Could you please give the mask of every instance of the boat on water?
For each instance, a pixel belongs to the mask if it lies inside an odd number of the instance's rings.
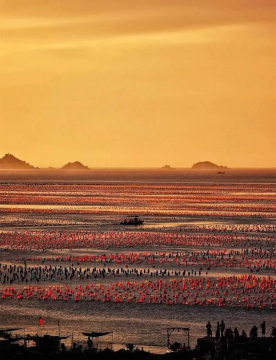
[[[142,225],[144,222],[144,220],[139,219],[139,216],[132,216],[128,219],[124,219],[124,220],[120,222],[120,225]]]

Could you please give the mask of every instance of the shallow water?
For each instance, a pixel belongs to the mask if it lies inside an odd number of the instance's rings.
[[[40,333],[58,334],[57,320],[60,320],[61,331],[62,335],[73,335],[75,340],[86,340],[80,333],[87,331],[113,331],[114,348],[118,349],[130,342],[139,347],[143,346],[145,350],[149,350],[164,353],[166,344],[166,327],[189,327],[191,336],[190,343],[194,346],[198,337],[205,335],[206,330],[205,325],[209,320],[215,332],[216,322],[223,319],[227,327],[243,329],[249,334],[250,328],[255,324],[259,327],[263,320],[266,320],[268,332],[275,323],[275,315],[268,310],[249,310],[225,308],[184,306],[180,305],[171,307],[166,305],[142,304],[134,304],[130,306],[126,304],[104,304],[100,302],[70,303],[58,302],[34,302],[22,301],[18,307],[18,302],[1,302],[0,314],[2,321],[1,327],[9,326],[19,326],[25,328],[25,333],[36,333],[39,315],[44,319],[44,326],[39,328]],[[172,338],[178,341],[181,337],[176,333]],[[182,337],[181,342],[187,343],[187,339]],[[65,344],[70,346],[70,338]]]
[[[208,209],[208,214],[192,211],[184,215],[174,215],[175,205],[162,204],[162,197],[170,197],[180,199],[178,193],[190,191],[189,203],[184,205],[192,206],[209,203],[210,195],[206,193],[206,185],[214,196],[221,195],[214,202],[217,207],[236,205],[240,203],[225,201],[224,195],[230,196],[244,196],[242,206],[247,206],[257,199],[257,204],[262,211],[268,203],[273,205],[273,197],[276,193],[276,170],[226,170],[226,174],[220,175],[215,172],[192,171],[181,169],[167,171],[158,169],[122,170],[94,169],[88,172],[76,173],[45,170],[21,173],[1,171],[0,176],[0,209],[7,211],[1,214],[0,230],[29,234],[32,239],[32,230],[47,234],[51,231],[65,231],[110,232],[119,233],[127,237],[133,232],[141,239],[148,232],[161,239],[167,234],[180,234],[180,229],[187,234],[201,233],[213,236],[207,229],[213,226],[217,232],[217,226],[224,226],[220,235],[224,240],[229,235],[237,233],[250,236],[250,240],[242,240],[236,243],[213,243],[210,239],[206,243],[181,245],[172,243],[160,244],[155,246],[145,243],[141,245],[110,245],[106,248],[90,247],[60,249],[53,247],[46,250],[12,249],[5,251],[0,246],[0,263],[24,265],[22,258],[33,258],[27,261],[27,266],[68,266],[72,263],[59,261],[43,262],[34,257],[55,257],[69,255],[79,256],[90,254],[113,254],[143,252],[150,253],[180,251],[240,249],[245,248],[252,249],[261,247],[273,252],[271,259],[275,259],[276,239],[276,232],[264,230],[255,233],[255,227],[275,224],[276,216],[275,212],[271,211],[268,218],[261,217],[261,212],[232,215],[230,211],[220,214]],[[189,327],[191,335],[190,342],[193,347],[196,343],[196,339],[205,335],[207,321],[211,321],[215,333],[216,322],[223,319],[227,327],[243,329],[248,333],[251,327],[255,324],[259,327],[262,321],[266,320],[268,332],[276,322],[275,309],[249,309],[234,307],[154,304],[148,303],[120,303],[96,301],[71,301],[49,300],[4,298],[0,300],[0,315],[1,327],[23,327],[26,334],[43,333],[58,334],[59,329],[57,323],[59,319],[61,335],[73,335],[75,343],[85,341],[85,337],[80,334],[84,331],[113,331],[114,348],[119,349],[127,343],[155,352],[166,352],[166,327]],[[39,202],[45,195],[45,191],[52,195],[60,193],[75,193],[76,202],[78,197],[77,192],[88,195],[92,191],[90,185],[101,187],[94,191],[108,194],[108,200],[100,206],[80,205],[76,204],[70,205],[44,204]],[[205,275],[205,265],[201,277],[222,277],[241,274],[251,274],[275,278],[275,268],[261,268],[257,273],[255,268],[238,268],[212,267]],[[198,270],[202,265],[185,266],[172,263],[157,263],[153,266],[144,262],[132,264],[118,264],[114,263],[105,265],[116,268],[124,267],[142,269]],[[145,225],[135,228],[118,226],[119,221],[131,210],[141,212],[145,221]],[[120,199],[123,190],[118,190],[115,185],[125,186],[123,198],[130,193],[132,198],[137,199],[132,206],[126,205],[111,206],[107,201]],[[24,203],[24,198],[32,191],[43,195],[37,204]],[[161,199],[161,203],[141,206],[140,202],[148,193],[153,198]],[[95,279],[94,283],[110,284],[119,281],[126,281],[124,277]],[[7,194],[18,194],[18,203],[9,204],[3,203],[3,197]],[[104,268],[104,263],[76,262],[74,266]],[[41,286],[58,285],[66,285],[66,281],[56,280],[40,283]],[[74,279],[69,286],[83,285],[93,282]],[[181,338],[179,333],[175,333],[173,339],[187,344],[187,339]],[[14,282],[12,286],[21,291],[27,284]],[[32,213],[14,213],[16,209],[32,209]],[[58,209],[59,214],[49,214],[43,210]],[[242,226],[237,230],[227,230],[225,226]],[[44,325],[38,328],[39,315],[44,319]],[[79,213],[79,210],[91,210],[91,214]],[[2,283],[0,291],[11,285]],[[22,185],[22,191],[14,188],[18,185]],[[272,288],[270,294],[276,294],[276,289]],[[153,279],[144,275],[143,280]],[[28,286],[37,283],[29,281]],[[70,346],[71,338],[65,344]],[[68,209],[73,213],[65,213]],[[269,240],[264,239],[269,234]],[[201,195],[200,200],[195,197]]]

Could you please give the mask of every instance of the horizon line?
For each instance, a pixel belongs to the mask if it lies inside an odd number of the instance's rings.
[[[206,171],[211,171],[218,170],[220,169],[225,171],[229,170],[248,169],[267,169],[276,170],[276,165],[275,167],[269,166],[265,167],[251,166],[245,166],[220,168],[220,167],[212,169],[194,169],[191,167],[171,167],[166,169],[166,168],[158,166],[138,166],[134,167],[128,166],[116,166],[118,167],[110,166],[95,166],[89,167],[85,169],[64,169],[61,167],[57,167],[52,166],[48,167],[36,167],[29,169],[15,169],[17,168],[12,169],[2,168],[0,166],[0,171],[24,171],[47,170],[55,170],[72,171],[70,172],[77,171],[84,171],[96,169],[151,169],[161,169],[170,171],[171,170],[183,170]]]
[[[78,162],[82,165],[88,168],[84,169],[80,169],[79,171],[84,171],[90,169],[160,169],[169,170],[188,169],[204,171],[205,170],[210,170],[223,169],[227,170],[234,169],[276,169],[276,165],[274,166],[236,166],[230,167],[223,165],[219,165],[209,160],[198,161],[192,164],[193,165],[188,167],[184,166],[180,166],[182,167],[177,166],[175,167],[168,164],[168,163],[164,165],[160,166],[119,166],[91,166],[85,165],[80,161],[78,160],[71,162],[70,161],[64,165],[54,166],[49,165],[47,166],[36,166],[32,165],[25,160],[21,160],[12,154],[8,152],[3,157],[3,159],[6,155],[10,155],[16,159],[29,165],[33,167],[33,169],[29,169],[3,168],[0,167],[0,171],[3,170],[11,171],[16,170],[24,171],[33,170],[68,170],[66,169],[62,169],[65,165],[74,163]],[[194,164],[203,163],[207,162],[217,166],[217,168],[211,169],[193,169]],[[72,169],[67,171],[78,171],[78,169]]]

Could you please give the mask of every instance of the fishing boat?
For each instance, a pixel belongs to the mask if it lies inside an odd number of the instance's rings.
[[[120,222],[120,225],[142,225],[144,222],[144,220],[139,219],[139,216],[132,216],[128,219],[124,219],[124,220]]]

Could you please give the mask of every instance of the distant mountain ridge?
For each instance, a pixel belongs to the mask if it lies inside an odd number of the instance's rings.
[[[82,164],[81,162],[77,161],[76,162],[70,163],[70,162],[62,167],[61,169],[66,170],[88,170],[89,168],[89,167]]]
[[[19,159],[13,155],[8,153],[2,158],[0,158],[0,170],[27,170],[40,169],[37,167],[35,167],[26,162]],[[210,170],[227,169],[227,166],[220,166],[213,163],[209,161],[199,162],[194,164],[190,169],[203,170]],[[90,168],[84,165],[79,161],[69,162],[59,169],[66,170],[89,170]],[[161,168],[169,170],[173,169],[170,165],[166,165]],[[53,170],[58,168],[48,167]]]
[[[199,162],[193,165],[191,169],[206,170],[212,170],[223,169],[227,169],[227,166],[220,166],[208,161],[203,161],[205,162]]]
[[[11,170],[22,170],[39,169],[17,158],[11,154],[7,153],[9,154],[5,154],[4,157],[0,159],[0,169]]]

